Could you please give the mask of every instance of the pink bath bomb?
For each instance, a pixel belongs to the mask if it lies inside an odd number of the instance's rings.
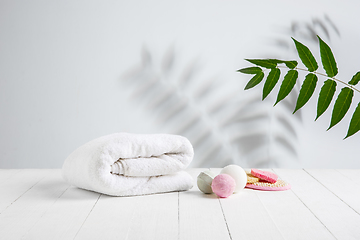
[[[211,187],[214,193],[218,196],[222,198],[226,198],[230,196],[234,191],[236,186],[236,182],[235,181],[230,175],[226,174],[219,174],[214,178],[212,182]]]

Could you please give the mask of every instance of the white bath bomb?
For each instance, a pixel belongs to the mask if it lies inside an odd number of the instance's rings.
[[[240,166],[236,165],[228,165],[221,170],[220,174],[227,174],[229,175],[235,180],[236,184],[235,191],[233,192],[238,192],[243,189],[244,189],[247,182],[247,175],[246,173]]]
[[[199,189],[204,193],[213,193],[211,186],[212,182],[216,175],[215,173],[209,170],[207,170],[200,173],[197,178],[197,184]]]

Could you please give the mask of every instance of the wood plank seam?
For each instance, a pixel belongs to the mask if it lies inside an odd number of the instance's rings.
[[[194,186],[191,190],[184,192],[180,192],[180,232],[179,230],[180,239],[189,240],[194,239],[229,239],[229,234],[224,219],[223,214],[216,196],[213,194],[205,194],[200,191],[197,186],[197,176],[203,171],[207,170],[209,168],[199,168],[194,170],[190,169],[188,170],[194,181]],[[221,169],[215,169],[214,173],[218,173]]]
[[[225,223],[228,233],[230,240],[232,240],[231,232],[230,231],[226,218],[221,202],[220,198],[218,197],[217,196],[220,206],[223,216]],[[211,171],[211,168],[208,168],[209,171]]]
[[[348,181],[355,181],[353,179],[349,177],[350,176],[345,174],[342,172],[338,170],[340,169],[333,169],[340,174],[348,179],[350,180]]]
[[[48,211],[61,197],[69,188],[71,186],[69,185],[58,197],[51,205],[52,206],[49,206],[47,210],[43,212],[43,213],[39,219],[36,220],[38,221],[35,221],[33,226],[29,228],[27,232],[21,237],[21,239],[25,239],[24,238],[33,228],[45,215]]]
[[[83,222],[75,235],[73,239],[75,239],[85,223],[88,218],[95,207],[100,198],[103,194],[99,194],[99,196],[91,209]]]
[[[303,201],[293,190],[292,188],[291,191],[300,201],[315,217],[327,230],[335,239],[337,239],[334,235],[321,220],[316,215]]]
[[[72,185],[68,185],[68,186],[59,196],[54,203],[55,204],[63,195],[71,186]]]
[[[232,240],[232,238],[230,230],[225,216],[223,208],[221,202],[220,198],[218,196],[218,199],[220,206],[223,216],[227,229],[230,239],[231,240]]]
[[[276,223],[276,222],[272,216],[269,212],[266,206],[258,195],[257,193],[256,196],[259,200],[259,202],[260,202],[267,213],[267,214],[270,218],[274,224],[274,225],[282,237],[282,239],[286,239]]]
[[[358,212],[352,207],[342,199],[336,194],[328,188],[316,178],[307,171],[304,168],[303,170],[308,174],[314,179],[321,184],[321,185],[335,196],[345,204],[356,213],[359,215],[360,215],[360,213]]]
[[[312,214],[314,215],[317,220],[318,218],[318,220],[325,228],[335,239],[337,239],[334,235],[328,228],[316,215],[302,200],[293,190],[294,189],[290,189],[290,190],[300,201],[311,213]],[[273,168],[272,170],[275,172],[276,172]],[[279,175],[277,172],[276,174],[279,176]],[[305,171],[304,168],[303,170]]]
[[[131,218],[129,220],[130,223],[132,223],[134,219],[135,215],[135,210],[133,210],[132,213]],[[127,230],[124,240],[128,240],[129,236],[130,228],[130,226]],[[137,202],[135,203],[138,204],[139,200],[140,202],[139,198],[134,197],[136,198],[133,200]]]
[[[8,208],[19,199],[30,190],[37,184],[42,180],[46,177],[45,176],[39,180],[28,189],[24,192],[17,198],[12,202],[7,207],[3,209],[4,210],[0,212],[0,214]]]

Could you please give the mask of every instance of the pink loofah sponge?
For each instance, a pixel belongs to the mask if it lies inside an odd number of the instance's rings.
[[[214,178],[212,182],[211,187],[214,193],[218,196],[222,198],[226,198],[228,197],[234,192],[236,184],[235,180],[229,175],[227,174],[219,174]]]
[[[255,190],[272,191],[282,191],[287,190],[291,188],[291,185],[288,183],[282,180],[279,180],[275,183],[261,182],[257,182],[250,184],[246,184],[246,188],[257,189]]]
[[[257,169],[251,169],[251,175],[252,175],[259,178],[259,179],[272,183],[276,183],[278,176],[275,174],[271,172],[259,170]]]

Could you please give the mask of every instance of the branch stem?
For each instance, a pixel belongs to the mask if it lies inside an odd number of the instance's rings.
[[[315,72],[311,72],[306,69],[301,68],[297,67],[294,68],[294,69],[307,72],[310,73],[312,73],[326,77],[335,81],[339,82],[356,91],[360,93],[360,90],[359,90],[352,85],[349,84],[338,79],[334,77],[329,77],[325,74],[314,71]],[[287,68],[289,67],[283,66],[278,66],[276,67],[283,68]]]

